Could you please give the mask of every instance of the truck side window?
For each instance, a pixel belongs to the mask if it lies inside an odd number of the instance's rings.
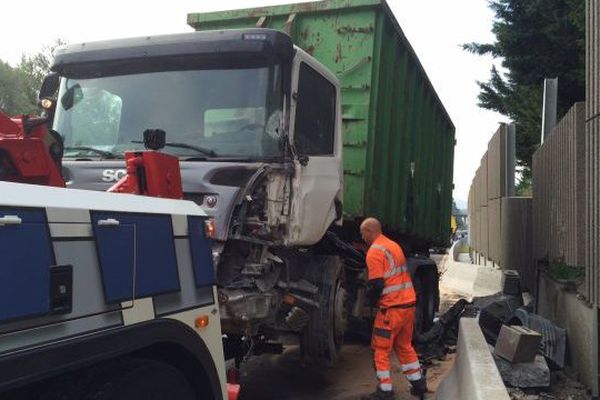
[[[294,138],[295,145],[298,152],[303,155],[334,155],[336,103],[336,91],[335,86],[307,64],[302,63],[300,67]]]

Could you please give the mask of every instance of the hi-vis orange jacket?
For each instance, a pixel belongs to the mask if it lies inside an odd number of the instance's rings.
[[[382,234],[371,245],[367,253],[368,280],[383,278],[384,282],[384,287],[378,305],[381,308],[391,308],[395,306],[410,304],[416,302],[416,297],[411,278],[407,268],[406,259],[402,250],[399,245]]]

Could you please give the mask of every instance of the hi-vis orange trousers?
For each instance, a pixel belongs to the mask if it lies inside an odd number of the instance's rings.
[[[409,381],[415,381],[421,379],[421,374],[420,365],[417,354],[412,345],[412,339],[414,326],[415,312],[415,306],[400,306],[386,309],[380,309],[377,314],[375,319],[371,344],[374,354],[374,361],[377,378],[379,382],[379,386],[382,391],[392,391],[392,385],[390,358],[390,354],[393,350],[399,359],[403,373]]]

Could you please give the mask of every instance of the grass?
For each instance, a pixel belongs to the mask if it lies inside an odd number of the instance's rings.
[[[555,279],[559,280],[576,281],[585,278],[585,268],[580,266],[574,266],[568,265],[564,263],[551,263],[548,270],[549,274]]]

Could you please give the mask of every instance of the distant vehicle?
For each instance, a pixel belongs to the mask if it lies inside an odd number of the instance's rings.
[[[455,241],[463,239],[468,239],[468,230],[457,230],[454,236],[454,239]]]

